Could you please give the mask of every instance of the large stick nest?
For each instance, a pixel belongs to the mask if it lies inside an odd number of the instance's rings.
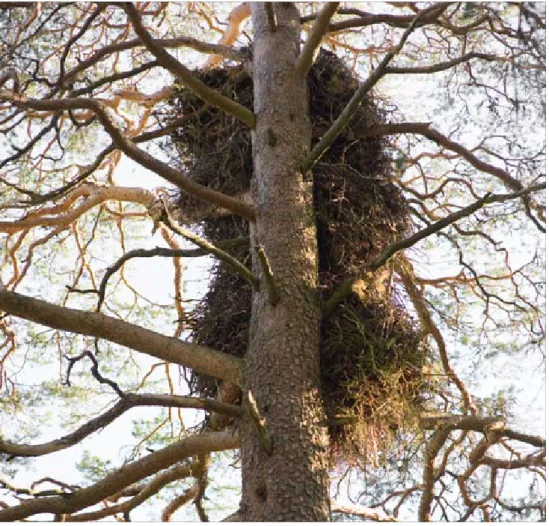
[[[426,345],[395,290],[393,275],[390,266],[356,286],[353,294],[322,324],[321,365],[323,397],[329,419],[347,423],[329,428],[334,453],[375,454],[376,446],[389,443],[394,430],[400,428],[420,409],[426,384],[421,373],[428,357]],[[405,199],[391,177],[391,164],[383,138],[367,138],[367,129],[386,121],[386,116],[369,98],[365,100],[348,125],[313,169],[314,200],[317,217],[320,292],[324,301],[345,278],[358,273],[388,245],[409,232],[411,223]],[[248,192],[252,175],[252,150],[249,129],[234,117],[205,104],[187,89],[178,89],[172,101],[171,119],[196,112],[196,117],[189,120],[171,136],[178,153],[180,166],[190,178],[204,185],[234,196]],[[233,355],[243,356],[247,350],[251,304],[251,291],[247,281],[222,264],[214,266],[208,291],[192,317],[191,336],[193,341]],[[339,115],[358,87],[356,78],[340,59],[322,50],[308,76],[310,107],[314,145]],[[242,66],[194,72],[205,83],[249,108],[253,108],[253,82]],[[201,219],[201,233],[212,242],[248,235],[248,224],[241,218],[230,216]],[[196,218],[207,216],[211,207],[184,194],[178,194],[173,202],[182,222],[196,224]],[[215,379],[192,373],[191,389],[203,396],[215,396],[217,385]],[[241,247],[230,252],[249,266],[249,247]]]

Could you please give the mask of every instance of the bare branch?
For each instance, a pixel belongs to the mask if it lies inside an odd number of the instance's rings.
[[[275,15],[273,3],[267,2],[264,4],[267,15],[267,18],[269,29],[273,34],[276,31],[277,27],[276,15]]]
[[[460,144],[453,141],[439,132],[431,128],[431,123],[395,123],[393,124],[381,125],[371,129],[367,134],[371,136],[405,134],[419,134],[435,142],[441,146],[458,154],[466,160],[473,166],[483,172],[493,175],[499,179],[510,189],[516,191],[521,191],[524,187],[521,183],[504,170],[481,160],[470,151]]]
[[[242,416],[243,411],[242,407],[206,398],[200,398],[185,396],[154,394],[143,394],[125,393],[124,397],[111,408],[100,415],[90,420],[71,433],[60,438],[41,444],[24,444],[14,443],[0,439],[0,452],[13,457],[37,457],[63,450],[71,447],[98,430],[104,428],[130,409],[137,407],[187,408],[214,412],[233,417]]]
[[[97,511],[67,516],[63,517],[63,522],[80,522],[97,521],[100,519],[120,513],[126,514],[144,502],[149,498],[157,493],[168,484],[175,481],[190,477],[192,473],[191,465],[187,464],[180,464],[158,474],[148,483],[143,487],[139,493],[125,502],[107,507]]]
[[[100,502],[124,488],[173,465],[189,457],[210,452],[239,448],[239,438],[231,433],[223,432],[213,432],[188,437],[168,446],[137,461],[131,463],[113,472],[97,483],[68,495],[29,500],[17,505],[0,511],[0,521],[10,522],[24,519],[31,516],[42,513],[49,513],[57,515],[71,514]]]
[[[9,314],[56,329],[104,339],[157,358],[169,362],[192,368],[202,373],[227,380],[238,385],[240,384],[240,376],[241,360],[226,354],[199,345],[187,343],[152,331],[124,321],[98,313],[60,307],[48,302],[36,299],[0,288],[0,308]]]
[[[97,311],[99,311],[105,297],[107,285],[110,278],[115,273],[128,261],[135,258],[165,257],[176,258],[183,257],[185,258],[206,256],[210,253],[202,249],[182,249],[178,250],[161,247],[157,247],[153,249],[136,249],[126,253],[114,263],[106,269],[97,292],[99,296]],[[224,249],[224,250],[245,245],[249,243],[249,238],[245,237],[242,237],[233,239],[221,241],[217,244],[218,248]]]
[[[274,306],[278,303],[280,299],[280,295],[275,281],[273,272],[263,247],[261,246],[256,246],[255,248],[258,257],[259,263],[266,281],[268,296],[269,294],[270,303]]]
[[[250,220],[254,220],[255,214],[253,208],[239,200],[201,185],[183,176],[182,173],[138,148],[135,143],[123,134],[114,123],[108,113],[104,104],[98,100],[83,98],[39,100],[15,95],[5,91],[0,91],[0,100],[6,100],[18,107],[44,111],[60,112],[77,109],[83,109],[90,110],[95,113],[106,131],[111,137],[116,147],[122,151],[132,159],[180,188],[192,196],[227,209]]]
[[[312,150],[302,166],[302,171],[304,174],[309,171],[347,125],[359,107],[364,97],[386,73],[386,68],[391,61],[402,49],[406,41],[417,25],[420,20],[428,15],[432,14],[433,10],[440,12],[447,7],[434,6],[426,9],[418,13],[413,19],[409,26],[403,34],[399,42],[392,50],[388,52],[380,63],[370,75],[366,81],[360,86],[344,109],[328,130]]]
[[[349,279],[341,285],[325,303],[324,308],[324,316],[329,316],[333,311],[352,291],[353,285],[359,280],[364,279],[364,276],[375,271],[382,266],[395,254],[400,251],[411,247],[419,241],[443,229],[459,220],[472,214],[487,205],[493,203],[499,203],[522,197],[534,192],[543,190],[546,186],[543,182],[510,194],[487,194],[482,198],[459,211],[449,215],[408,237],[400,240],[386,247],[373,262],[368,265],[363,274]]]
[[[12,90],[14,94],[19,94],[20,88],[19,76],[15,68],[8,68],[0,73],[0,89],[8,80],[12,80]]]
[[[267,453],[271,455],[273,451],[273,442],[265,427],[266,421],[260,414],[253,394],[248,390],[245,401],[248,409],[248,413],[256,431],[262,446]]]
[[[398,518],[393,516],[387,515],[376,510],[375,509],[363,506],[347,505],[340,504],[332,500],[331,505],[331,512],[357,516],[370,521],[381,522],[399,522]]]
[[[160,64],[176,76],[179,81],[195,93],[205,101],[235,116],[251,128],[255,128],[255,116],[251,111],[238,103],[221,95],[218,91],[212,89],[205,84],[193,75],[192,72],[171,55],[160,45],[154,40],[143,24],[140,13],[133,3],[124,3],[122,6],[131,21],[135,31],[150,52],[156,57]]]
[[[504,437],[526,443],[535,447],[542,448],[546,448],[546,441],[543,437],[521,433],[506,428],[504,420],[498,417],[486,417],[441,414],[439,415],[426,415],[421,417],[421,427],[424,429],[435,429],[442,426],[450,430],[456,430],[475,431],[481,433],[486,433],[486,430],[495,425],[500,424],[499,434]]]
[[[171,218],[166,205],[162,201],[163,209],[159,213],[158,220],[163,222],[174,232],[195,244],[203,250],[211,254],[228,265],[247,280],[255,291],[259,289],[259,279],[245,266],[232,256],[223,250],[218,246],[216,246],[190,231],[180,226]]]
[[[299,78],[305,78],[312,64],[315,52],[327,30],[330,20],[339,7],[340,2],[327,2],[317,18],[307,41],[302,50],[296,62],[296,76]]]
[[[504,60],[496,55],[494,55],[476,52],[469,52],[464,55],[448,61],[426,66],[404,67],[388,67],[386,70],[386,74],[425,74],[438,72],[450,69],[462,63],[467,62],[475,58],[485,60],[489,62],[499,61]]]

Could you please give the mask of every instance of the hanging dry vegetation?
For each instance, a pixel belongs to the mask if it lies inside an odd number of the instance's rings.
[[[390,442],[392,431],[410,423],[422,404],[427,383],[422,373],[428,358],[426,345],[395,291],[393,273],[390,268],[356,286],[354,292],[322,325],[321,362],[323,395],[328,417],[339,424],[330,427],[333,452],[354,456],[374,455],[379,447]],[[399,189],[391,180],[391,164],[383,138],[366,138],[367,129],[385,121],[384,113],[377,109],[372,99],[367,99],[313,170],[315,212],[317,216],[319,259],[319,282],[323,301],[346,278],[364,268],[384,247],[405,235],[411,227],[407,205]],[[196,118],[189,120],[171,136],[178,152],[180,166],[190,178],[204,185],[233,196],[241,195],[249,190],[252,173],[252,150],[249,129],[234,117],[205,104],[188,90],[178,89],[168,116],[173,119],[196,112]],[[252,291],[245,279],[223,264],[217,264],[213,270],[209,290],[190,319],[191,337],[193,341],[233,355],[243,356],[247,350]],[[339,57],[322,50],[308,76],[314,145],[342,111],[358,86],[356,78]],[[196,218],[201,218],[199,226],[202,234],[212,242],[248,235],[247,221],[234,216],[208,216],[211,206],[179,193],[173,201],[181,222],[196,225]],[[251,78],[242,66],[195,72],[200,80],[249,108],[253,109],[253,87]],[[216,380],[193,373],[191,389],[204,396],[216,395]],[[250,266],[249,246],[229,250],[240,261]]]

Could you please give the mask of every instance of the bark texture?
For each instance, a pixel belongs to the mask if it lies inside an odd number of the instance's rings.
[[[256,128],[253,135],[254,175],[251,194],[258,214],[251,228],[251,246],[261,245],[270,264],[280,299],[274,307],[270,301],[267,281],[259,261],[254,262],[256,274],[262,276],[261,290],[253,295],[250,346],[245,359],[244,389],[251,391],[273,446],[272,454],[268,453],[250,419],[243,424],[242,436],[243,482],[242,519],[246,521],[329,521],[328,481],[326,452],[327,438],[320,392],[319,369],[319,327],[320,313],[317,292],[317,258],[316,235],[312,205],[312,181],[303,180],[299,167],[309,152],[311,132],[305,81],[295,74],[295,65],[299,50],[299,13],[292,3],[274,3],[276,31],[269,27],[268,14],[264,4],[253,4],[254,46],[253,70]]]

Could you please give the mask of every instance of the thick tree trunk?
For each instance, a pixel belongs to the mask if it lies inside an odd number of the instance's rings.
[[[312,198],[312,181],[304,181],[299,168],[309,151],[311,133],[305,80],[296,78],[294,67],[299,51],[299,13],[293,4],[275,2],[276,32],[269,27],[267,10],[264,4],[253,4],[254,46],[253,70],[255,109],[257,124],[253,139],[254,173],[252,193],[258,217],[251,229],[251,246],[262,245],[269,260],[281,300],[274,306],[270,303],[264,275],[260,292],[253,296],[250,346],[245,360],[244,391],[250,390],[256,400],[260,415],[266,420],[266,429],[273,442],[272,455],[263,448],[251,421],[244,422],[242,452],[243,474],[242,519],[246,521],[325,521],[329,519],[328,483],[326,450],[327,436],[319,385],[319,306],[317,294],[317,250]],[[256,260],[255,266],[259,276],[260,268]]]

